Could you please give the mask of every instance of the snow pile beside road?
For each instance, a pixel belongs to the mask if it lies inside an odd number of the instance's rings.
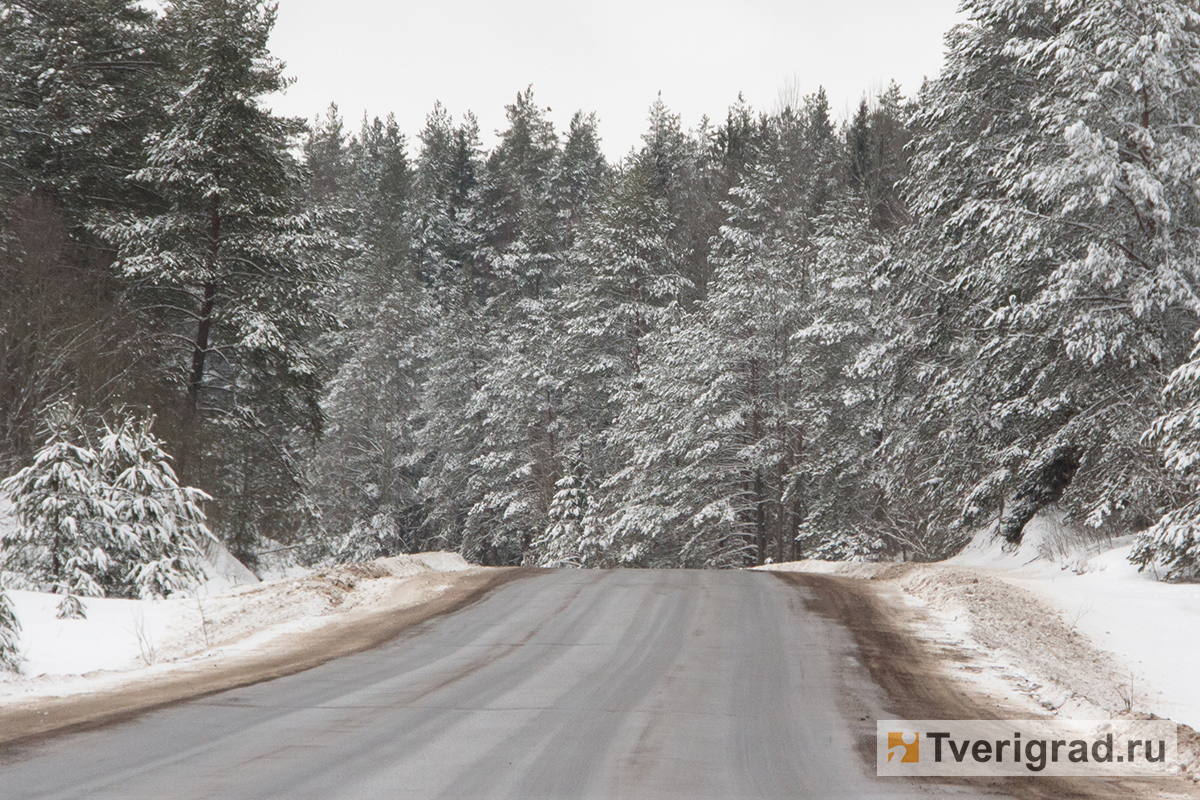
[[[21,676],[0,676],[0,701],[17,696],[85,691],[94,681],[71,676],[99,677],[98,672],[124,672],[201,656],[252,649],[281,634],[318,628],[328,617],[354,609],[368,609],[408,601],[401,585],[425,574],[463,572],[472,567],[455,553],[429,553],[388,558],[362,564],[349,564],[311,571],[301,577],[254,583],[234,569],[191,595],[148,601],[84,597],[86,620],[59,620],[55,615],[58,596],[37,592],[8,590],[21,624],[20,645],[24,662]],[[422,586],[422,591],[438,592],[438,586]],[[420,602],[424,595],[416,591],[410,600]]]
[[[1127,559],[1133,548],[1133,537],[1125,537],[1090,548],[1063,547],[1054,520],[1036,519],[1019,549],[1006,548],[991,536],[981,533],[964,552],[946,564],[986,571],[1011,585],[1028,591],[1054,609],[1072,630],[1087,637],[1118,664],[1135,706],[1200,729],[1200,681],[1195,680],[1200,660],[1200,584],[1160,583],[1151,569],[1141,572]]]
[[[938,564],[827,562],[807,561],[765,566],[764,570],[817,572],[872,580],[942,657],[948,672],[986,693],[1010,697],[1036,713],[1052,713],[1074,718],[1148,713],[1200,729],[1200,683],[1195,676],[1200,657],[1200,585],[1162,583],[1149,571],[1141,573],[1127,559],[1133,545],[1131,537],[1087,544],[1055,518],[1034,519],[1020,548],[1007,547],[988,532],[979,534],[959,556]]]

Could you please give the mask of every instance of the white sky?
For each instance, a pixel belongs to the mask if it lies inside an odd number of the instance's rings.
[[[389,0],[279,0],[279,17],[270,47],[298,81],[272,104],[278,113],[313,118],[335,100],[350,130],[357,131],[364,110],[372,116],[394,112],[412,147],[436,99],[457,117],[470,109],[479,118],[485,146],[494,144],[494,132],[505,125],[504,106],[529,84],[561,132],[576,109],[597,112],[604,148],[610,159],[619,158],[640,142],[649,107],[659,93],[689,129],[705,115],[721,120],[740,91],[755,109],[772,111],[785,84],[792,80],[805,95],[824,85],[836,115],[844,118],[866,90],[876,91],[894,78],[906,94],[915,94],[924,76],[935,76],[941,65],[943,35],[955,23],[957,0],[611,0],[602,3],[565,0],[439,0],[420,2]]]

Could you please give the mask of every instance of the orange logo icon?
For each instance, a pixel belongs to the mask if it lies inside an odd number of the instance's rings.
[[[919,735],[915,732],[888,732],[888,751],[887,760],[890,764],[896,756],[900,756],[897,760],[901,763],[919,763]]]

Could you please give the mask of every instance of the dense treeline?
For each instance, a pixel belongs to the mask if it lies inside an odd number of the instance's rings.
[[[268,538],[319,556],[356,559],[438,547],[492,564],[729,566],[806,556],[940,558],[988,524],[1014,542],[1035,513],[1055,505],[1094,529],[1145,530],[1135,555],[1184,575],[1195,569],[1200,362],[1192,361],[1200,276],[1200,16],[1191,2],[965,0],[970,20],[949,34],[944,71],[909,100],[893,85],[838,123],[822,91],[766,114],[740,103],[689,132],[661,100],[652,106],[642,143],[616,164],[604,159],[597,118],[580,112],[559,132],[529,89],[517,94],[494,149],[484,149],[476,120],[435,107],[411,143],[390,119],[366,119],[351,133],[333,106],[310,126],[266,112],[261,101],[287,83],[266,45],[275,10],[255,0],[175,0],[156,16],[125,0],[20,0],[0,5],[0,366],[0,463],[8,473],[31,462],[45,436],[46,414],[66,402],[96,420],[150,414],[184,481],[207,492],[211,528],[248,561]]]

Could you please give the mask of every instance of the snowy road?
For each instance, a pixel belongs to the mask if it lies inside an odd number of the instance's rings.
[[[590,571],[541,573],[506,584],[472,606],[425,623],[386,645],[292,676],[150,712],[120,723],[0,750],[0,795],[13,798],[74,797],[101,798],[609,798],[896,797],[919,788],[870,776],[856,748],[873,745],[874,719],[886,714],[878,691],[857,659],[851,637],[838,623],[807,609],[809,589],[760,572]]]

